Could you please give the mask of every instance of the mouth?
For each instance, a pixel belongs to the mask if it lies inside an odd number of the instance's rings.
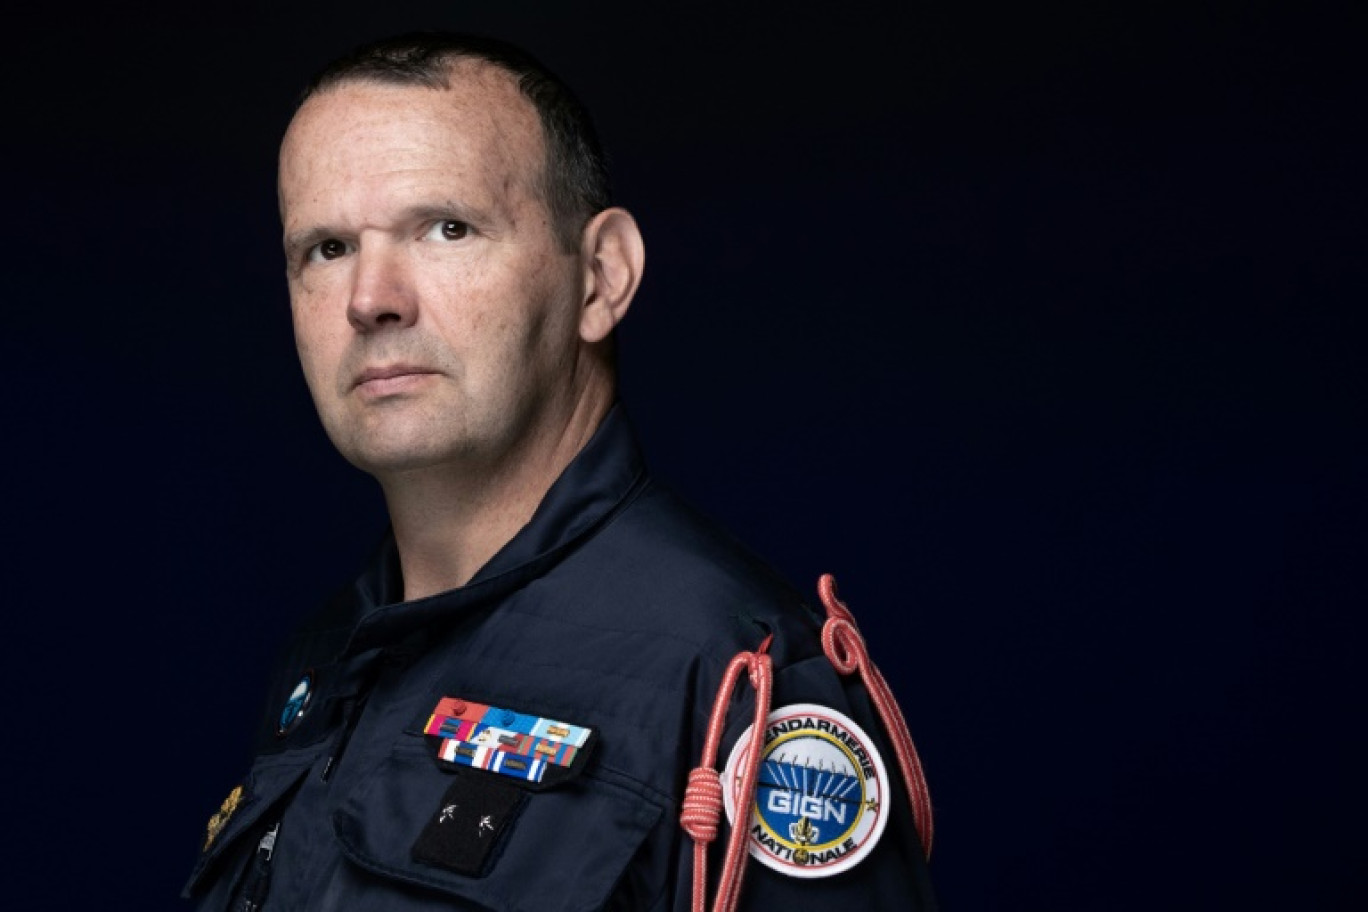
[[[383,396],[406,391],[429,378],[436,376],[437,372],[424,367],[406,364],[394,364],[367,368],[358,375],[352,388],[368,396]]]

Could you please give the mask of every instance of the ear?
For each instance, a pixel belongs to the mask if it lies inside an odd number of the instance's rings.
[[[614,207],[600,212],[586,225],[581,238],[581,255],[585,273],[585,295],[580,317],[579,333],[583,341],[592,344],[605,340],[626,313],[641,279],[644,266],[644,244],[635,220],[625,209]]]

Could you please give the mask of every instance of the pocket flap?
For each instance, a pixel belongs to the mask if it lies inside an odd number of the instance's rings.
[[[361,781],[333,815],[334,829],[345,856],[372,873],[511,912],[579,912],[602,908],[631,860],[664,811],[659,799],[629,782],[591,772],[547,791],[527,792],[515,816],[489,838],[497,840],[479,871],[469,874],[417,859],[414,849],[442,813],[455,777],[438,768],[420,740],[399,744],[389,758]],[[482,771],[462,770],[463,776],[494,776]]]

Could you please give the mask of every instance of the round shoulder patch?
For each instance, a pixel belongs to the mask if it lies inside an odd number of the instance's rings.
[[[814,704],[793,704],[771,711],[767,721],[755,797],[748,822],[751,854],[769,867],[793,877],[812,878],[830,876],[852,868],[872,851],[888,822],[884,806],[888,780],[884,763],[871,739],[852,720],[840,712]],[[749,747],[749,727],[732,750],[723,774],[724,805],[730,823],[737,826],[734,789]]]

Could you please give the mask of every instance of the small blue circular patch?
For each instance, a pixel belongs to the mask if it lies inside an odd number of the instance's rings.
[[[311,704],[314,688],[314,672],[310,669],[302,677],[293,690],[282,708],[278,719],[277,736],[284,737],[297,726]]]

